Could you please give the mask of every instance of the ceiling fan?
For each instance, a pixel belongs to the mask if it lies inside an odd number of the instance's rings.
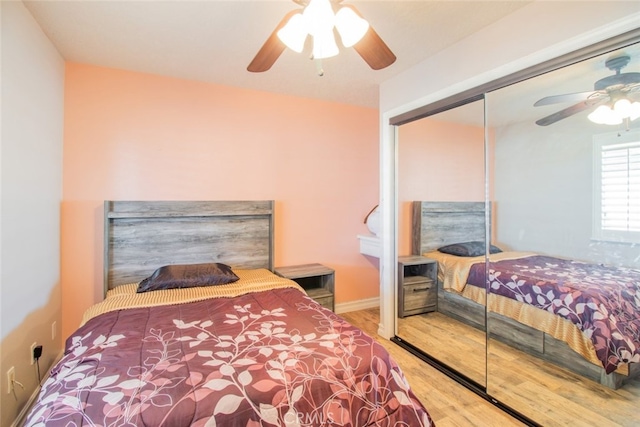
[[[621,73],[621,71],[630,61],[630,56],[624,55],[608,59],[605,63],[606,67],[616,73],[595,82],[593,91],[551,96],[546,97],[537,101],[533,106],[541,106],[564,102],[578,102],[573,105],[536,121],[539,126],[546,126],[585,110],[597,107],[589,116],[590,121],[601,124],[620,124],[625,119],[633,120],[640,116],[640,77],[640,73],[636,72]]]
[[[286,14],[262,46],[247,68],[251,72],[263,72],[269,70],[284,50],[286,46],[298,52],[302,51],[308,35],[312,35],[314,44],[312,58],[320,59],[336,55],[338,50],[335,40],[335,33],[339,33],[343,46],[348,47],[353,46],[356,51],[372,69],[377,70],[384,68],[395,62],[396,58],[391,50],[362,16],[356,8],[350,5],[341,5],[342,0],[291,0],[304,8],[294,10]]]

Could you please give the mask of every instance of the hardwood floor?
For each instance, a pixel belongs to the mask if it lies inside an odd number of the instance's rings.
[[[488,378],[487,388],[492,396],[526,416],[545,426],[560,426],[585,427],[594,425],[615,427],[640,426],[640,414],[637,408],[640,401],[640,381],[636,379],[630,381],[618,390],[613,390],[492,338],[489,343]],[[483,370],[485,356],[484,333],[470,326],[437,312],[412,316],[401,320],[398,335],[419,347],[423,344],[434,355],[473,378]]]
[[[640,413],[637,408],[640,401],[640,380],[634,380],[617,390],[612,390],[537,358],[492,339],[490,345],[488,369],[490,394],[545,426],[640,426]],[[397,361],[407,377],[412,388],[432,416],[437,426],[519,426],[523,424],[395,344],[378,336],[379,313],[378,308],[341,314],[346,320],[362,329],[381,343]],[[425,326],[421,316],[412,316],[403,320],[411,319],[399,326],[404,338],[416,345],[420,330],[431,329],[431,335],[426,335],[433,349],[435,342],[449,342],[455,353],[465,354],[472,365],[477,364],[477,372],[481,371],[481,364],[468,354],[478,347],[477,331],[456,321],[437,314],[430,319],[435,323]],[[450,330],[454,330],[467,338],[451,341]],[[468,327],[470,331],[459,331],[459,327]],[[438,331],[444,331],[441,337],[436,336]],[[450,361],[456,358],[449,356]]]
[[[491,379],[491,391],[493,396],[514,406],[521,412],[535,418],[544,426],[560,426],[569,425],[577,427],[599,426],[640,426],[640,413],[637,408],[640,401],[640,381],[636,378],[615,391],[611,389],[495,340],[490,340],[489,347],[488,375]],[[544,411],[537,403],[543,402]]]
[[[433,312],[423,315],[409,316],[398,320],[398,336],[411,343],[420,344],[421,348],[428,348],[431,355],[435,358],[442,361],[452,368],[464,373],[478,384],[486,387],[486,337],[484,332],[453,320],[449,317],[437,312]]]
[[[344,319],[363,330],[383,345],[400,365],[414,392],[427,409],[438,427],[502,427],[523,426],[523,424],[463,386],[459,384],[391,341],[379,337],[377,331],[379,320],[379,310],[376,308],[340,314]]]

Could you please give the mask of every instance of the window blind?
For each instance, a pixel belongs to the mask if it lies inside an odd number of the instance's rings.
[[[601,163],[600,222],[602,231],[615,231],[640,232],[640,140],[634,142],[601,145]]]

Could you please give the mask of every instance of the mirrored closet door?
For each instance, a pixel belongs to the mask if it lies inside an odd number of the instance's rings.
[[[457,298],[456,291],[451,292],[442,285],[455,286],[445,282],[441,268],[438,280],[438,267],[443,262],[437,249],[447,245],[464,241],[484,242],[485,230],[485,162],[484,101],[482,98],[404,125],[398,129],[398,211],[399,219],[398,252],[398,305],[397,336],[482,387],[486,387],[486,351],[484,289],[476,290],[472,300]],[[476,247],[480,256],[484,256],[484,245]],[[481,288],[485,279],[480,276]]]
[[[617,49],[487,94],[488,155],[492,159],[491,174],[487,177],[494,207],[494,244],[505,252],[493,256],[489,265],[490,291],[488,299],[488,394],[543,425],[640,425],[640,353],[636,347],[640,342],[640,159],[640,120],[621,119],[618,124],[595,123],[593,113],[599,105],[606,110],[617,101],[636,103],[640,117],[640,44]]]
[[[638,34],[597,45],[470,92],[466,100],[458,96],[417,110],[415,119],[401,118],[397,128],[398,274],[396,340],[423,354],[425,360],[449,372],[451,376],[500,405],[525,422],[548,426],[640,426],[640,197],[640,46]]]

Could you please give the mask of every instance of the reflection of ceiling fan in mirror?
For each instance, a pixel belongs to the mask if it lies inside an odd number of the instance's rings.
[[[621,73],[621,69],[629,63],[630,57],[625,55],[608,59],[605,64],[610,70],[615,71],[615,75],[603,78],[595,82],[593,91],[551,96],[546,97],[537,101],[533,106],[540,106],[564,102],[578,102],[573,105],[536,121],[537,125],[546,126],[585,110],[596,107],[588,117],[593,123],[615,125],[620,124],[627,120],[634,120],[640,116],[640,73],[636,72]]]
[[[396,57],[386,44],[361,15],[357,9],[350,5],[340,5],[342,0],[293,0],[296,4],[302,5],[303,9],[294,10],[285,15],[281,21],[270,35],[247,68],[251,72],[263,72],[269,70],[284,50],[286,46],[299,53],[304,49],[305,42],[310,34],[313,39],[312,59],[322,59],[337,55],[339,51],[335,39],[336,31],[339,36],[343,46],[349,47],[353,46],[356,51],[372,69],[377,70],[384,68],[395,62]]]

